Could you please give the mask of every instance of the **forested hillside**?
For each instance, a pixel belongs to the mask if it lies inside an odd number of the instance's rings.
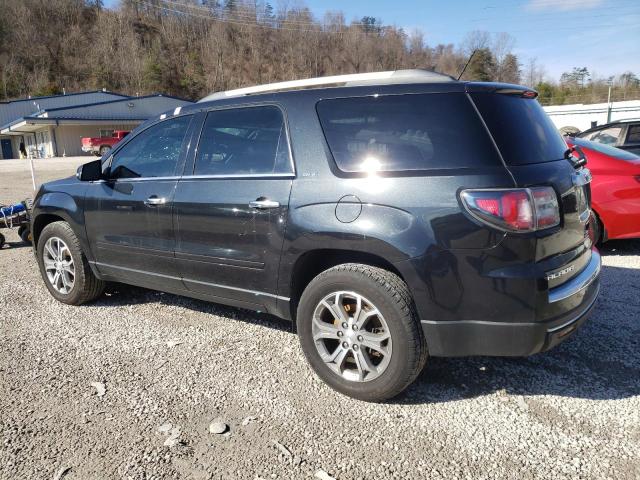
[[[525,67],[513,52],[514,40],[506,34],[492,35],[485,32],[471,32],[463,44],[430,45],[426,36],[419,31],[406,32],[364,13],[360,21],[349,21],[339,12],[330,12],[319,18],[298,1],[295,7],[275,9],[268,1],[156,0],[123,0],[116,9],[105,9],[100,0],[0,0],[0,99],[104,88],[131,94],[158,92],[196,99],[214,91],[269,82],[335,74],[406,68],[425,68],[458,76],[472,51],[477,51],[462,78],[524,83],[541,88],[541,101],[548,103],[567,103],[606,100],[607,88],[605,82],[583,76],[577,80],[568,64],[568,76],[563,83],[548,82],[540,65],[528,59]],[[631,72],[614,79],[616,97],[638,98],[638,80]]]

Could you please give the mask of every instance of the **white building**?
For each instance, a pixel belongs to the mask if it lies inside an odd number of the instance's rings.
[[[111,136],[114,130],[130,130],[147,119],[168,110],[191,103],[190,101],[160,94],[140,97],[133,97],[106,91],[94,91],[46,97],[31,98],[0,103],[0,158],[18,158],[21,142],[30,156],[42,158],[57,156],[69,156],[84,155],[81,149],[81,137],[90,137]]]
[[[570,130],[574,131],[583,131],[597,125],[602,125],[607,123],[607,115],[608,105],[606,102],[595,104],[577,104],[571,105],[549,106],[543,107],[546,112],[559,130],[563,132]],[[611,121],[640,118],[640,100],[612,102]]]

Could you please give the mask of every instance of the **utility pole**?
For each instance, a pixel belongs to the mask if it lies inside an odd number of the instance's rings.
[[[612,106],[611,101],[611,93],[613,80],[613,76],[608,79],[608,90],[607,111],[607,122],[605,123],[610,123],[611,121]]]

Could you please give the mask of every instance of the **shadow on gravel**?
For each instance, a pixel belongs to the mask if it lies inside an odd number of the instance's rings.
[[[0,250],[7,249],[31,248],[31,245],[21,241],[11,242],[13,241],[6,241],[0,249]]]
[[[239,308],[230,307],[223,305],[171,294],[128,285],[111,283],[107,288],[104,295],[93,304],[97,306],[114,307],[136,305],[150,303],[161,303],[167,305],[177,306],[197,312],[224,317],[231,319],[262,326],[285,332],[292,332],[292,323],[288,321],[267,313],[260,313]]]
[[[631,240],[615,240],[609,241],[599,247],[600,251],[603,256],[616,255],[640,255],[640,239],[633,239]]]
[[[433,403],[452,401],[504,392],[517,395],[548,395],[599,400],[621,399],[640,395],[640,264],[635,268],[603,266],[601,278],[601,293],[596,306],[587,322],[572,337],[550,351],[524,358],[473,357],[469,358],[432,358],[416,382],[403,394],[391,402],[400,404]],[[639,241],[634,248],[640,246]]]
[[[517,395],[548,395],[599,400],[621,399],[640,395],[640,264],[634,268],[603,266],[601,278],[601,294],[591,317],[578,332],[551,351],[525,358],[472,357],[468,358],[432,358],[415,383],[390,403],[411,404],[447,402],[504,392]],[[220,316],[292,333],[292,323],[273,316],[126,285],[113,284],[96,304],[108,307],[153,303],[178,306],[202,313]],[[640,255],[640,240],[607,242],[600,250],[604,256]]]

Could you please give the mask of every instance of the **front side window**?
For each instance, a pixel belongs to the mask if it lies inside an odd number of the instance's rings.
[[[583,137],[588,140],[609,145],[615,145],[618,141],[623,127],[611,127],[599,130]]]
[[[317,110],[326,139],[338,168],[344,172],[394,172],[439,169],[472,168],[500,165],[495,148],[468,98],[463,93],[441,94],[436,93],[359,97],[322,100],[317,105]]]
[[[263,106],[212,111],[208,113],[202,131],[197,151],[194,175],[241,175],[286,174],[293,173],[289,152],[284,120],[281,110],[274,106]]]
[[[110,177],[115,179],[120,178],[141,178],[174,176],[182,148],[183,141],[192,116],[188,115],[167,120],[146,129],[136,136],[114,155],[110,168]]]

